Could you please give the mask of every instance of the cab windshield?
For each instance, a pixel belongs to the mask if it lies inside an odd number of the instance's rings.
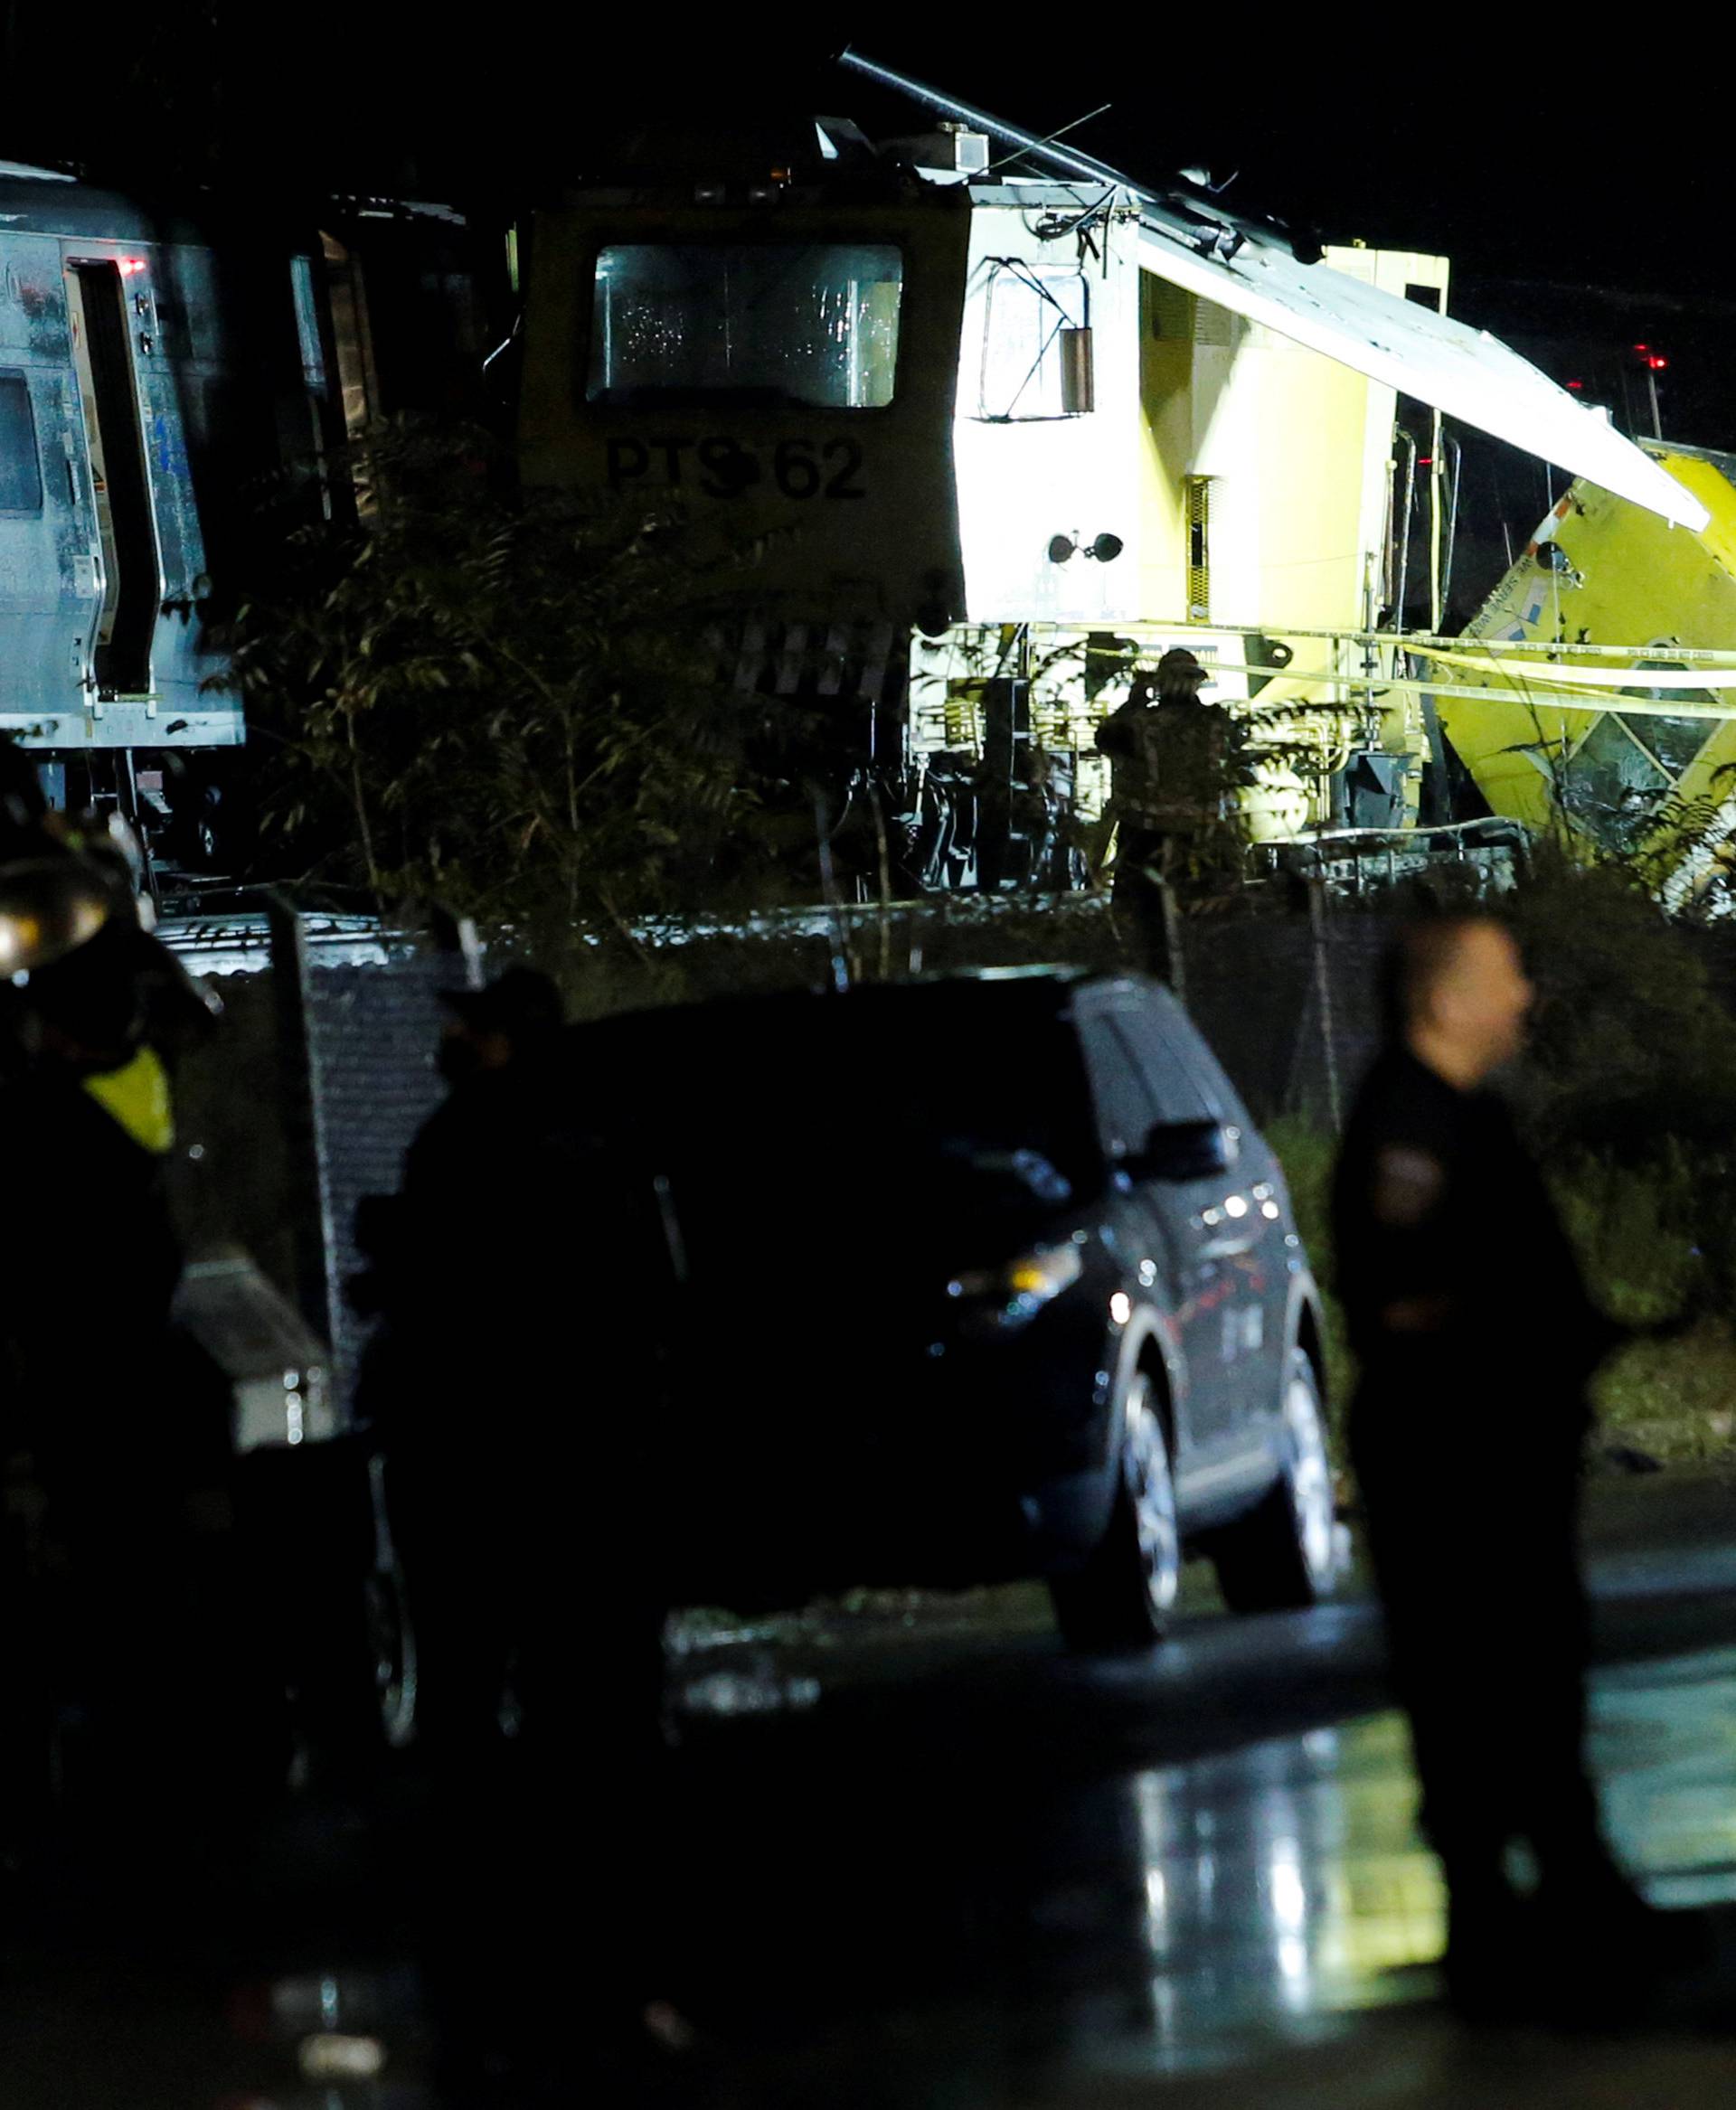
[[[902,279],[901,252],[890,245],[768,243],[637,243],[606,246],[598,255],[586,394],[590,401],[627,405],[725,398],[827,409],[876,409],[892,400]]]

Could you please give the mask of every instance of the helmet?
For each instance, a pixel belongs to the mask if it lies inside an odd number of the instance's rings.
[[[18,860],[0,865],[0,975],[8,979],[52,966],[95,937],[124,905],[111,877],[80,856],[63,854]]]
[[[1156,680],[1160,698],[1166,701],[1196,697],[1201,688],[1210,684],[1210,674],[1193,652],[1185,648],[1175,647],[1165,652],[1158,663]]]

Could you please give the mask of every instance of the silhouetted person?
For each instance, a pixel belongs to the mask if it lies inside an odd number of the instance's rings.
[[[1245,832],[1235,794],[1251,777],[1243,731],[1228,710],[1200,699],[1210,675],[1193,653],[1175,647],[1160,659],[1155,686],[1146,674],[1136,675],[1127,702],[1099,727],[1095,744],[1111,758],[1118,839],[1113,886],[1116,902],[1130,909],[1149,961],[1168,977],[1164,895],[1183,902],[1231,892],[1241,878]]]
[[[540,1489],[565,1471],[572,1426],[557,1314],[574,1288],[559,1204],[564,1199],[559,1144],[561,1001],[552,983],[533,969],[515,966],[479,990],[451,992],[437,1062],[452,1088],[409,1146],[399,1195],[368,1209],[357,1230],[373,1265],[359,1300],[383,1322],[363,1361],[363,1403],[385,1450],[388,1512],[408,1591],[418,1653],[418,1736],[444,1759],[477,1757],[498,1741],[504,1694],[539,1587]]]
[[[584,1093],[553,984],[530,969],[512,968],[479,992],[451,994],[439,1065],[453,1088],[410,1146],[400,1195],[369,1213],[374,1295],[386,1325],[367,1355],[363,1399],[383,1440],[391,1524],[404,1569],[419,1653],[418,1735],[449,1781],[468,1789],[477,1757],[506,1757],[498,1710],[509,1672],[524,1713],[511,1787],[462,1794],[449,1813],[448,1846],[426,1935],[428,1969],[449,1996],[454,2098],[491,2025],[572,2058],[573,1957],[558,1931],[578,1897],[591,1939],[576,1993],[587,2020],[635,2038],[658,1984],[652,1947],[662,1907],[661,1527],[665,1461],[657,1455],[661,1333],[672,1325],[669,1260],[653,1182],[633,1151],[600,1133],[619,1116]]]
[[[1645,1983],[1656,1922],[1612,1863],[1584,1760],[1587,1611],[1580,1575],[1577,1527],[1588,1380],[1620,1333],[1591,1303],[1543,1180],[1486,1079],[1519,1051],[1533,993],[1511,934],[1490,915],[1472,911],[1418,923],[1400,937],[1389,966],[1389,1036],[1348,1120],[1334,1192],[1337,1275],[1361,1375],[1349,1416],[1349,1441],[1387,1626],[1394,1687],[1409,1714],[1426,1830],[1449,1890],[1448,1990],[1467,2013],[1494,2013],[1527,2002],[1601,1998]],[[1534,1899],[1522,1900],[1509,1878],[1509,1848],[1529,1847],[1539,1879]]]
[[[0,767],[0,955],[20,972],[0,988],[0,1457],[24,1460],[45,1506],[32,1607],[14,1620],[14,1635],[36,1662],[7,1697],[39,1704],[47,1691],[79,1707],[89,1729],[68,1771],[136,1793],[154,1780],[186,1722],[187,1677],[203,1672],[181,1587],[188,1577],[187,1495],[227,1471],[226,1399],[177,1350],[169,1312],[181,1266],[165,1176],[174,1134],[171,1082],[161,1050],[210,1014],[174,961],[141,927],[122,864],[90,858],[46,833],[46,813],[10,763]],[[31,1794],[30,1770],[42,1762],[39,1720],[4,1738],[17,1793]]]

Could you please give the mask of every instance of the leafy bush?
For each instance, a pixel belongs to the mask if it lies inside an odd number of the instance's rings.
[[[1529,1130],[1542,1149],[1588,1148],[1630,1163],[1648,1160],[1663,1137],[1721,1144],[1736,1126],[1736,1033],[1709,983],[1703,953],[1628,876],[1613,867],[1580,869],[1551,861],[1542,864],[1513,897],[1513,913],[1538,990],[1531,1033],[1532,1057],[1521,1083],[1521,1105]]]
[[[818,711],[731,686],[718,626],[722,588],[755,557],[670,511],[599,510],[566,494],[517,495],[495,475],[489,439],[478,433],[392,429],[373,441],[360,471],[374,502],[365,523],[304,532],[275,578],[240,608],[230,643],[250,715],[285,759],[274,821],[323,879],[363,883],[382,900],[417,894],[486,918],[620,928],[629,915],[815,896],[816,815],[809,778],[835,772],[818,764],[827,730]]]
[[[1337,1146],[1334,1136],[1304,1120],[1288,1116],[1267,1125],[1265,1135],[1283,1167],[1299,1234],[1321,1289],[1326,1319],[1326,1352],[1328,1399],[1335,1427],[1341,1428],[1344,1410],[1354,1381],[1354,1361],[1349,1348],[1342,1306],[1335,1293],[1331,1224],[1331,1189]]]

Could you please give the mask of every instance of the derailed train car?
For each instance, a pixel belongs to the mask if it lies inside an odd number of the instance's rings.
[[[220,685],[225,664],[213,635],[234,587],[285,532],[354,506],[344,444],[382,410],[439,391],[408,359],[409,384],[382,391],[374,342],[404,319],[402,288],[440,309],[438,331],[400,326],[397,338],[456,363],[478,352],[469,279],[420,257],[405,268],[407,221],[425,251],[451,237],[454,215],[367,204],[295,216],[201,205],[195,212],[164,211],[45,172],[0,163],[0,730],[37,754],[53,798],[113,800],[151,836],[178,835],[177,853],[209,863],[222,857],[224,762],[247,735],[241,699]],[[370,252],[383,262],[363,286]]]
[[[1447,735],[1490,808],[1556,833],[1572,853],[1590,862],[1615,857],[1645,874],[1672,905],[1729,913],[1736,869],[1736,805],[1730,785],[1736,769],[1736,456],[1657,438],[1639,443],[1703,504],[1710,517],[1703,530],[1684,533],[1584,479],[1573,482],[1458,640],[1430,655],[1439,712]]]

